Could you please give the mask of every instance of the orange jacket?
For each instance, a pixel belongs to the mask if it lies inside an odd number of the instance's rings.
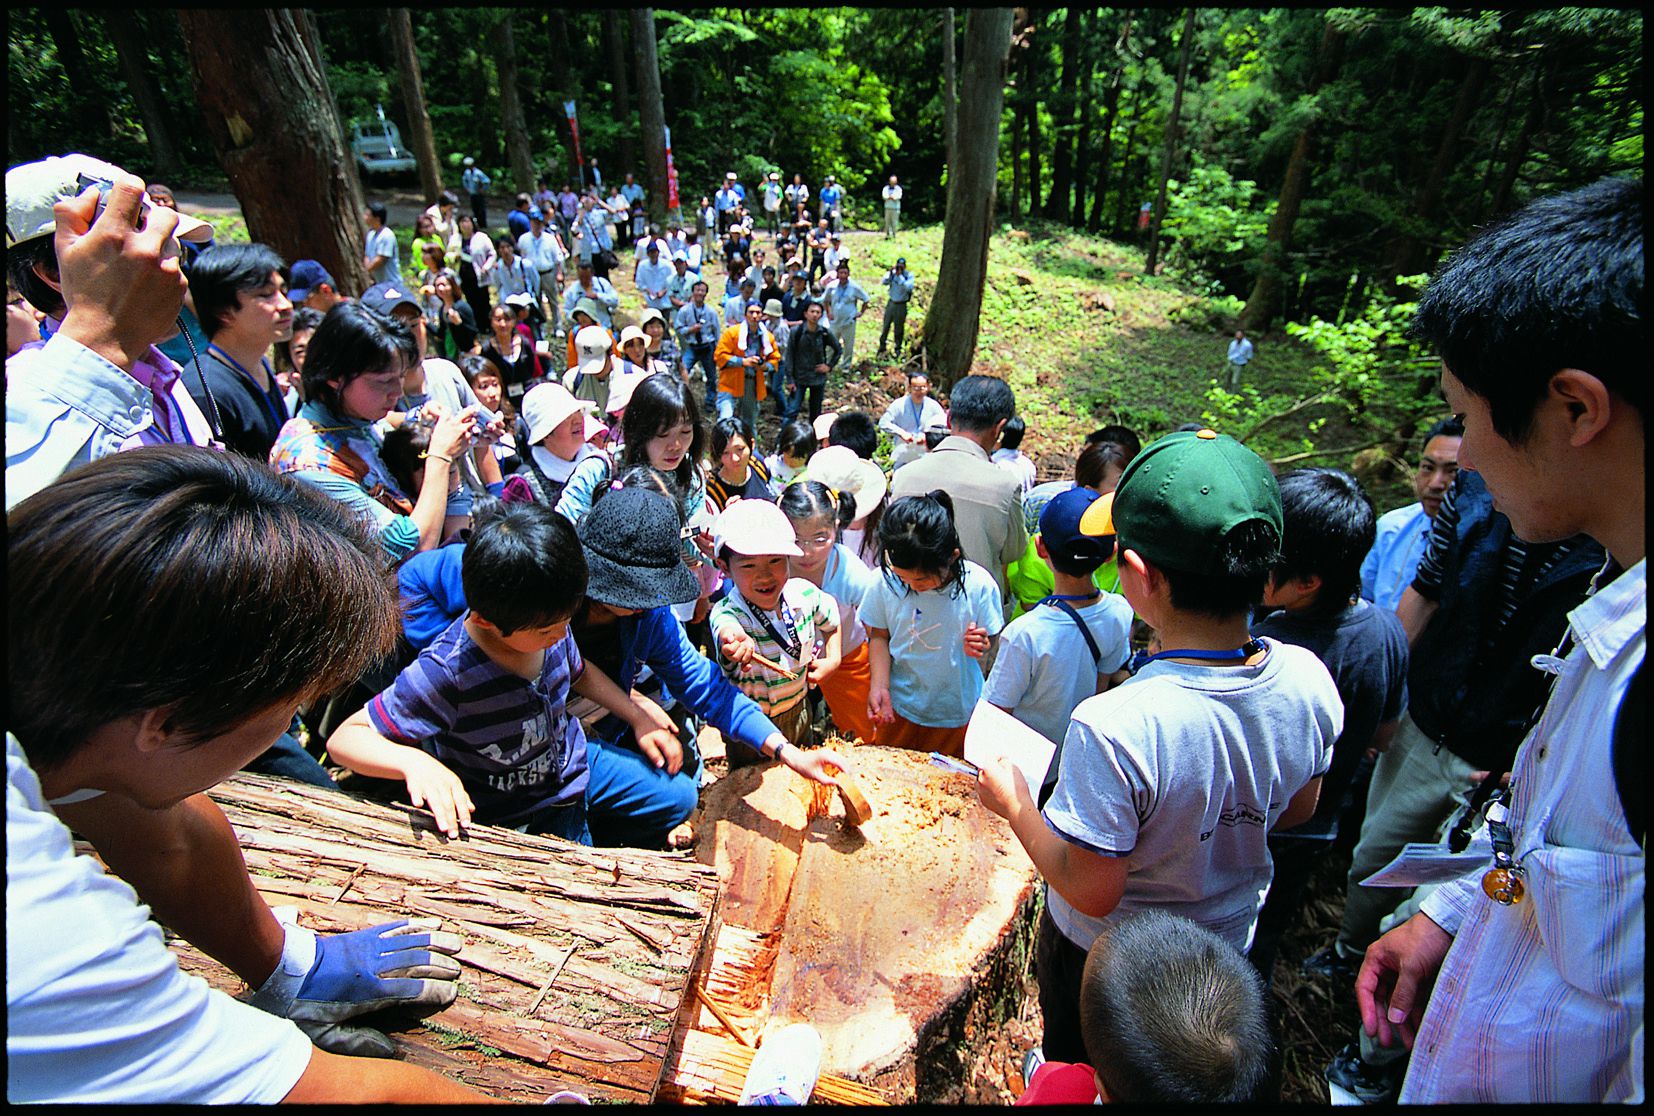
[[[740,361],[746,354],[746,321],[741,321],[725,329],[717,342],[713,360],[719,371],[719,390],[740,397],[745,393],[745,376]],[[779,368],[779,350],[773,337],[768,329],[761,327],[763,334],[762,347],[763,361],[772,371]],[[756,378],[756,399],[761,402],[767,395],[767,373],[760,371]],[[732,360],[737,361],[733,367],[727,363]]]

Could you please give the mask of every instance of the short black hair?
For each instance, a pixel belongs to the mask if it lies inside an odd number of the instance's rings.
[[[782,424],[778,435],[777,452],[784,456],[790,455],[807,459],[817,449],[817,440],[812,423],[797,419]]]
[[[274,346],[274,362],[278,371],[288,373],[295,370],[292,359],[292,338],[300,333],[313,332],[320,323],[323,317],[322,312],[306,306],[299,305],[294,307],[289,339],[284,341],[278,341]]]
[[[430,442],[430,432],[416,422],[406,422],[384,434],[380,447],[380,459],[395,480],[401,492],[416,503],[421,487],[414,482],[414,474],[420,467]]]
[[[1527,437],[1533,413],[1555,373],[1570,367],[1590,373],[1642,415],[1647,395],[1646,343],[1641,317],[1644,284],[1643,187],[1640,179],[1608,178],[1578,190],[1543,198],[1500,220],[1447,258],[1421,297],[1409,330],[1410,336],[1435,348],[1447,369],[1466,389],[1487,401],[1493,430],[1506,441],[1517,445]]]
[[[189,289],[201,328],[210,340],[224,327],[223,316],[240,308],[240,294],[255,290],[269,283],[271,275],[285,270],[286,265],[278,253],[266,245],[255,244],[225,244],[212,247],[199,254],[191,267],[188,278]]]
[[[1015,413],[1015,399],[1011,387],[999,378],[981,375],[969,375],[954,384],[949,396],[949,414],[951,427],[957,432],[974,433],[990,429],[999,422],[1012,418]]]
[[[13,288],[36,308],[51,317],[62,317],[66,308],[60,292],[42,279],[36,272],[36,265],[55,280],[59,278],[54,236],[43,235],[13,246],[7,252],[8,280]]]
[[[1199,422],[1185,422],[1177,426],[1171,433],[1196,432],[1206,428],[1204,424]]]
[[[1354,476],[1332,467],[1315,467],[1296,470],[1279,479],[1284,529],[1280,552],[1269,573],[1275,583],[1318,575],[1322,585],[1308,611],[1328,616],[1344,608],[1360,587],[1360,567],[1375,538],[1376,515],[1372,501]]]
[[[944,426],[930,426],[924,430],[923,435],[927,451],[936,449],[938,445],[950,435],[949,429]]]
[[[469,609],[505,634],[550,626],[571,616],[584,595],[588,576],[587,564],[573,524],[550,506],[536,502],[513,503],[473,530],[462,559],[462,584]]]
[[[868,414],[857,409],[838,413],[829,429],[829,445],[849,447],[858,457],[871,461],[878,444],[878,432],[874,419]]]
[[[888,574],[893,567],[937,574],[942,578],[941,589],[949,589],[949,596],[958,597],[963,590],[964,558],[956,527],[952,497],[939,488],[926,494],[898,498],[886,508],[878,526],[880,568]]]
[[[1019,450],[1026,430],[1026,424],[1020,416],[1012,416],[1006,423],[1001,432],[1000,448],[1008,450]]]
[[[1141,451],[1142,447],[1140,436],[1129,427],[1119,424],[1109,424],[1096,429],[1086,436],[1085,441],[1087,445],[1109,442],[1121,447],[1127,451],[1127,461]]]
[[[1435,423],[1426,431],[1421,440],[1420,445],[1421,452],[1433,440],[1438,437],[1462,437],[1464,433],[1464,424],[1457,416],[1451,416]]]
[[[1236,525],[1220,542],[1216,559],[1223,567],[1223,573],[1194,573],[1157,565],[1168,584],[1172,606],[1181,611],[1224,617],[1245,613],[1260,602],[1266,581],[1278,553],[1280,541],[1272,525],[1259,518]],[[1129,541],[1122,545],[1130,549]]]
[[[1102,482],[1108,468],[1113,465],[1122,474],[1135,454],[1128,452],[1128,448],[1110,441],[1088,443],[1077,458],[1074,469],[1074,480],[1077,485],[1103,490]]]
[[[717,420],[711,429],[710,450],[714,458],[720,457],[727,447],[732,438],[739,437],[746,442],[750,451],[753,444],[753,432],[749,424],[739,417],[731,415]]]
[[[417,342],[408,326],[393,318],[368,309],[356,301],[332,306],[311,337],[302,374],[306,399],[319,399],[337,413],[339,406],[338,391],[327,381],[340,380],[340,389],[361,375],[404,369],[406,352],[417,349]]]
[[[376,201],[367,202],[365,209],[369,213],[383,225],[388,224],[388,210],[384,203]]]
[[[1110,923],[1090,949],[1079,989],[1081,1030],[1087,1055],[1111,1102],[1161,1102],[1205,1104],[1251,1100],[1268,1074],[1272,1048],[1262,980],[1248,961],[1226,941],[1190,920],[1151,908]]]

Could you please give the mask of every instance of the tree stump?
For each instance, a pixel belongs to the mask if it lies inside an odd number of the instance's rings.
[[[689,980],[706,951],[717,904],[716,874],[684,854],[582,847],[557,839],[479,825],[457,842],[445,839],[419,810],[401,810],[286,780],[240,773],[210,792],[235,827],[256,886],[271,904],[297,906],[302,924],[322,932],[347,931],[403,918],[434,915],[465,938],[459,999],[446,1010],[396,1031],[371,1016],[362,1022],[385,1029],[404,1057],[498,1097],[537,1102],[564,1088],[604,1101],[649,1102],[655,1098],[674,1031],[689,1012]],[[171,937],[182,967],[232,995],[247,991],[237,978],[185,942]]]
[[[931,765],[923,754],[864,745],[849,752],[858,780],[877,814],[858,829],[846,824],[837,796],[777,764],[738,769],[703,794],[700,858],[715,865],[724,887],[721,932],[711,958],[707,987],[767,1028],[808,1021],[822,1033],[823,1070],[873,1088],[897,1101],[955,1102],[963,1098],[965,1065],[974,1036],[1018,1010],[1032,953],[1038,876],[1006,823],[981,806],[972,780]],[[704,1012],[699,1027],[723,1033]]]

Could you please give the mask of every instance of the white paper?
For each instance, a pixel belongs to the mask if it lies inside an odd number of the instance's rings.
[[[1006,756],[1022,774],[1030,790],[1037,795],[1056,749],[1057,745],[989,702],[982,700],[977,703],[966,729],[963,758],[979,767],[1000,756]]]
[[[1490,836],[1485,828],[1473,835],[1465,851],[1454,853],[1443,843],[1408,843],[1390,863],[1360,882],[1360,886],[1381,887],[1412,887],[1450,882],[1479,867],[1492,868],[1492,850]]]

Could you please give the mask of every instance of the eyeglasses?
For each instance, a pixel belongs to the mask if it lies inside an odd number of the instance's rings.
[[[798,545],[803,549],[818,550],[833,544],[835,540],[833,536],[823,534],[808,539],[800,538],[796,539]]]

